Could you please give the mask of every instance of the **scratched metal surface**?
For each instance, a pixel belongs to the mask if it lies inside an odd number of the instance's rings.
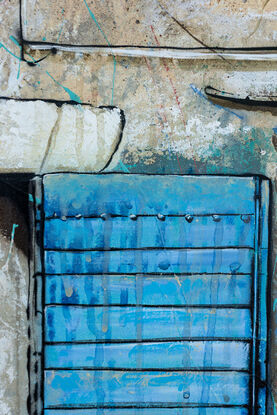
[[[83,0],[78,3],[72,0],[66,2],[39,0],[23,0],[23,34],[25,39],[30,41],[47,42],[76,45],[117,45],[138,46],[199,47],[203,47],[203,43],[211,46],[226,47],[247,47],[270,46],[275,45],[276,27],[276,11],[273,2],[265,2],[261,4],[255,0],[250,0],[243,2],[239,0],[208,1],[190,0],[130,0],[110,0],[106,1],[96,0],[92,2]],[[196,38],[191,37],[181,25],[188,29]]]
[[[250,409],[255,398],[259,415],[264,413],[265,390],[254,386],[254,375],[258,369],[262,380],[265,381],[266,307],[265,303],[267,240],[267,206],[256,197],[261,194],[265,202],[268,196],[265,184],[257,178],[197,177],[122,175],[72,175],[57,174],[44,176],[44,206],[46,217],[44,224],[44,256],[45,266],[44,311],[45,315],[44,404],[46,415],[56,415],[57,409],[67,415],[73,410],[78,414],[94,414],[94,408],[104,414],[155,414],[160,415],[204,413],[210,415],[220,412],[225,415],[243,415]],[[257,244],[257,226],[261,227],[261,250]],[[157,231],[159,223],[166,236],[166,244]],[[236,190],[242,198],[233,198]]]

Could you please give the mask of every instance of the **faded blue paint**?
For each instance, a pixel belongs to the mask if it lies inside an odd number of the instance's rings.
[[[135,343],[103,344],[103,359],[95,366],[95,358],[97,351],[98,344],[79,344],[47,345],[45,349],[45,368],[110,368],[135,369],[137,366],[137,361],[139,353],[143,356],[142,363],[142,369],[179,369],[191,368],[202,369],[206,367],[204,359],[205,346],[207,342],[203,341],[191,341],[181,342],[141,343],[142,344]],[[217,369],[247,370],[249,367],[249,344],[245,342],[239,342],[209,341],[213,354],[210,367]],[[225,360],[228,354],[229,359]]]
[[[246,415],[247,408],[224,408],[228,405],[248,405],[251,385],[249,371],[252,358],[252,315],[250,295],[253,284],[253,256],[254,224],[258,224],[254,200],[255,180],[248,178],[114,175],[69,175],[55,174],[44,177],[45,210],[46,216],[55,218],[45,220],[45,340],[52,343],[45,347],[45,403],[47,415],[57,415],[52,407],[57,405],[64,415],[71,415],[70,407],[74,406],[74,414],[85,415],[174,415],[179,414],[179,408],[101,410],[100,405],[165,405],[169,403],[177,406],[196,405],[197,409],[189,408],[181,409],[180,415],[214,415],[219,412],[225,415]],[[261,379],[265,378],[266,319],[261,323],[265,312],[267,237],[267,206],[265,202],[259,211],[261,227],[261,245],[256,258],[259,263],[259,300],[258,354]],[[265,388],[259,387],[256,400],[261,406],[260,415],[265,405]],[[262,200],[268,200],[267,185],[262,181]],[[134,219],[128,215],[151,215]],[[125,216],[111,219],[110,214]],[[220,405],[216,410],[206,405]],[[98,409],[85,409],[86,404]],[[100,214],[107,214],[103,219],[99,219]],[[98,218],[83,218],[92,215]]]
[[[101,415],[218,415],[219,411],[219,408],[210,408],[206,407],[201,409],[197,408],[176,408],[172,409],[168,408],[138,408],[134,409],[126,408],[117,409],[113,408],[109,409],[101,409]],[[99,409],[85,409],[73,410],[67,409],[62,411],[53,409],[51,410],[45,410],[44,413],[46,415],[99,415]],[[248,415],[248,408],[225,408],[220,410],[220,415]]]
[[[227,108],[221,106],[212,102],[212,101],[207,98],[207,96],[202,93],[195,85],[191,84],[190,85],[191,89],[202,98],[207,101],[214,106],[227,112],[233,115],[242,120],[243,120],[244,117],[243,116],[236,113]]]
[[[87,249],[104,248],[104,239],[106,222],[110,221],[111,231],[109,237],[109,248],[146,248],[165,247],[169,248],[200,247],[213,247],[217,246],[226,247],[254,247],[254,241],[253,234],[254,226],[254,217],[249,215],[241,216],[227,216],[213,217],[212,215],[208,217],[197,217],[196,215],[190,223],[185,217],[168,217],[163,221],[159,220],[158,217],[138,217],[136,221],[126,217],[107,218],[105,222],[100,218],[82,218],[77,221],[75,218],[47,220],[45,223],[44,246],[48,249]],[[136,238],[138,226],[141,226],[141,234],[139,240]],[[221,235],[220,240],[216,240],[216,236],[220,230]]]
[[[158,402],[162,403],[173,402],[177,404],[208,404],[225,405],[227,400],[229,405],[244,405],[248,403],[248,390],[249,374],[232,372],[227,373],[193,372],[153,372],[137,373],[109,371],[98,371],[97,385],[95,382],[95,373],[86,371],[49,371],[45,370],[45,406],[60,405],[71,406],[95,404],[97,405],[106,404],[134,403],[141,402],[141,397],[144,396],[144,403],[153,403]],[[209,383],[212,391],[205,401],[201,401],[202,383]],[[96,391],[100,387],[105,390],[105,400],[98,400]]]
[[[106,304],[119,304],[132,305],[136,304],[136,285],[139,278],[142,286],[141,304],[146,305],[209,305],[216,304],[231,305],[235,304],[250,305],[250,298],[252,281],[250,275],[214,275],[199,275],[187,276],[181,275],[145,276],[110,275],[106,277],[109,290]],[[53,276],[47,275],[45,278],[45,298],[46,304],[56,303],[61,304],[104,305],[105,293],[103,287],[103,275],[97,275],[86,276],[76,275],[69,275]],[[216,301],[212,301],[210,289],[215,287],[218,293]]]
[[[142,323],[142,339],[181,339],[184,337],[209,337],[209,328],[207,323],[212,321],[216,322],[215,328],[212,337],[242,338],[249,339],[251,336],[251,317],[249,309],[236,309],[228,308],[224,309],[194,308],[182,309],[173,307],[169,309],[165,308],[153,307],[149,308],[123,307],[109,306],[107,311],[108,315],[108,326],[102,331],[102,324],[105,313],[105,307],[93,307],[87,308],[72,306],[46,306],[46,318],[45,337],[46,341],[67,341],[124,340],[135,340],[137,336],[136,326],[138,318]],[[94,321],[94,325],[90,325],[91,317]],[[70,319],[65,316],[66,311]]]
[[[269,189],[269,182],[264,180],[261,184],[261,198],[259,202],[260,230],[260,239],[257,247],[258,255],[258,296],[259,294],[258,303],[258,327],[257,338],[259,342],[257,346],[257,368],[259,372],[261,382],[264,382],[264,386],[260,386],[258,394],[258,401],[261,408],[264,408],[266,403],[266,396],[267,368],[266,364],[267,360],[267,285],[268,249],[269,237],[268,233]],[[263,415],[263,409],[261,409],[259,415]]]
[[[138,214],[185,214],[255,214],[253,193],[255,186],[253,178],[242,177],[176,176],[155,176],[127,174],[87,175],[69,174],[54,174],[44,176],[45,194],[45,213],[47,218],[55,213],[58,217],[70,215],[74,216],[79,214],[83,216],[94,215],[99,215],[103,213],[123,215]],[[234,203],[240,195],[239,203]]]
[[[62,274],[67,273],[71,274],[84,273],[103,273],[103,267],[106,266],[106,273],[151,273],[155,272],[164,273],[218,273],[220,272],[230,274],[247,273],[251,273],[251,264],[253,253],[251,249],[211,249],[169,249],[153,250],[101,251],[89,251],[77,252],[67,251],[63,252],[57,251],[45,251],[45,272],[48,274]],[[140,255],[141,261],[136,264],[136,259]],[[213,258],[219,259],[213,263]]]

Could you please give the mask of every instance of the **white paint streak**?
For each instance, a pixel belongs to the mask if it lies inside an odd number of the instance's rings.
[[[194,59],[222,59],[223,56],[226,60],[249,61],[277,61],[277,55],[274,51],[262,52],[235,52],[237,51],[220,52],[216,53],[209,50],[201,50],[197,51],[191,50],[165,49],[146,49],[126,47],[122,48],[88,47],[74,46],[67,46],[57,45],[56,48],[61,51],[79,53],[100,54],[104,56],[110,55],[136,57],[151,57],[187,60]],[[52,46],[45,44],[33,44],[30,41],[29,45],[31,49],[38,50],[51,50]]]

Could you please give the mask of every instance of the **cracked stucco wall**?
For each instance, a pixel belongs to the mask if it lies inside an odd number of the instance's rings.
[[[1,139],[0,172],[28,172],[43,173],[49,171],[98,171],[104,168],[120,140],[122,128],[122,114],[118,108],[93,108],[89,106],[79,106],[64,104],[60,107],[55,104],[41,101],[20,101],[0,99],[0,119]]]
[[[270,386],[274,397],[277,392],[277,361],[276,348],[277,306],[277,286],[275,262],[277,251],[276,247],[277,133],[277,109],[256,107],[222,106],[207,100],[203,89],[208,85],[230,92],[237,96],[276,95],[277,62],[273,61],[239,61],[218,59],[214,60],[183,60],[142,57],[138,58],[105,56],[96,54],[69,53],[26,50],[25,57],[31,63],[47,56],[36,65],[20,61],[20,46],[17,42],[19,26],[19,4],[17,0],[1,0],[0,29],[0,96],[18,99],[20,101],[0,100],[0,172],[30,172],[34,173],[54,171],[100,171],[111,161],[106,171],[132,172],[198,174],[263,174],[272,180],[272,218],[270,308],[271,315]],[[11,415],[26,415],[26,372],[25,350],[27,342],[26,307],[27,254],[20,245],[14,244],[7,266],[5,266],[11,241],[12,223],[20,224],[15,231],[15,239],[25,235],[24,218],[18,218],[16,203],[5,196],[3,210],[15,212],[9,218],[2,216],[7,229],[0,237],[1,283],[6,285],[0,292],[0,354],[4,356],[0,370],[0,413]],[[237,13],[251,7],[250,21],[241,30],[247,29],[245,39],[255,28],[258,41],[276,40],[276,31],[264,31],[264,26],[277,19],[273,1],[264,6],[266,20],[257,27],[265,2],[233,1],[227,6]],[[61,32],[61,38],[65,43],[72,27],[71,20],[76,14],[76,3],[69,2],[63,7],[68,26],[62,26],[63,14],[51,16],[52,26],[40,26],[42,36],[49,40]],[[219,26],[220,40],[238,42],[242,39],[236,28]],[[156,28],[158,16],[149,14],[148,18],[154,29],[146,33],[152,45],[167,34]],[[84,29],[78,29],[78,20],[74,31],[89,40],[96,31],[95,23],[87,14]],[[104,10],[97,15],[108,40],[112,32],[110,16]],[[57,105],[42,100],[70,100],[73,96],[80,104],[73,107],[69,104]],[[122,28],[122,34],[133,44],[136,34]],[[208,41],[211,35],[202,24],[198,34]],[[118,108],[124,111],[126,122],[121,139],[122,116]],[[179,30],[170,26],[168,33],[178,34]],[[211,2],[213,7],[222,7],[222,2]],[[117,22],[115,31],[120,35]],[[52,4],[43,2],[45,8]],[[23,99],[38,100],[19,102]],[[110,160],[112,154],[117,148],[114,157]],[[272,401],[270,405],[273,414]]]

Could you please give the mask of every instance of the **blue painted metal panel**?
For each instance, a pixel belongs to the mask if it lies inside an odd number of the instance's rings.
[[[135,369],[139,367],[143,369],[186,369],[190,368],[199,369],[207,368],[231,370],[245,370],[249,369],[249,343],[244,342],[226,341],[189,341],[181,342],[142,343],[78,344],[61,344],[47,345],[45,348],[45,367],[48,368],[112,368]]]
[[[131,409],[133,408],[107,409],[77,409],[72,410],[68,409],[58,410],[52,409],[43,411],[45,415],[218,415],[220,411],[220,415],[248,415],[249,413],[247,408],[228,408],[224,407],[218,408],[205,407],[203,408],[140,408]]]
[[[122,215],[141,214],[189,214],[250,214],[255,212],[253,195],[255,187],[254,178],[240,177],[190,176],[159,176],[111,174],[104,175],[52,174],[44,176],[44,206],[46,217],[56,216],[74,216],[80,214],[84,216],[97,215],[105,213]]]
[[[258,371],[260,378],[260,383],[257,394],[258,395],[257,399],[259,407],[258,411],[258,415],[265,415],[267,410],[266,400],[267,392],[267,368],[266,364],[267,360],[267,290],[268,280],[267,276],[268,272],[268,254],[269,236],[268,232],[269,226],[269,218],[268,214],[269,210],[269,196],[270,190],[268,181],[262,181],[261,186],[260,215],[259,249],[258,276],[258,322],[257,345],[257,359]]]
[[[46,315],[45,339],[52,342],[110,340],[125,340],[156,339],[169,339],[173,338],[180,339],[184,337],[212,337],[251,338],[251,318],[249,309],[236,309],[190,308],[175,308],[152,307],[148,308],[140,307],[117,307],[113,306],[103,307],[50,306],[46,306]]]
[[[249,396],[248,391],[249,375],[244,373],[230,372],[217,373],[213,372],[142,372],[100,371],[51,371],[45,370],[45,408],[57,405],[68,407],[75,405],[90,405],[134,403],[174,403],[183,405],[200,404],[210,404],[225,405],[227,400],[229,405],[244,405],[248,403]]]
[[[251,275],[194,275],[190,276],[178,275],[165,275],[161,276],[157,275],[105,275],[77,275],[49,275],[45,277],[45,296],[46,304],[56,303],[59,304],[104,305],[111,304],[131,305],[139,303],[145,305],[238,305],[240,304],[245,305],[250,304],[251,286]],[[137,298],[137,289],[140,288],[140,299]]]
[[[266,285],[268,185],[257,178],[245,178],[120,175],[92,175],[57,174],[44,176],[44,205],[46,217],[44,233],[45,265],[45,278],[45,303],[52,304],[45,307],[45,340],[52,343],[45,346],[45,367],[53,371],[45,370],[45,408],[45,415],[57,415],[54,406],[60,407],[59,414],[72,415],[70,408],[74,407],[74,415],[216,415],[245,415],[257,401],[257,415],[265,414],[265,389],[255,383],[256,354],[261,380],[265,380],[266,336]],[[88,409],[103,405],[120,405],[119,409]],[[172,408],[147,408],[148,403],[152,405],[173,406]],[[254,304],[250,300],[250,284],[255,295]],[[252,360],[253,377],[246,373]],[[123,408],[133,404],[144,409]],[[192,404],[198,408],[175,408]],[[217,408],[200,408],[204,405],[217,405]],[[132,219],[129,215],[143,215]],[[158,218],[159,213],[167,216]],[[99,218],[104,213],[104,220]]]
[[[92,273],[158,273],[242,273],[250,274],[251,270],[251,262],[253,257],[253,253],[251,249],[226,249],[187,249],[171,250],[173,249],[149,250],[93,251],[75,252],[45,251],[45,272],[51,274],[62,274],[67,273],[71,274]]]
[[[254,216],[248,215],[228,216],[197,216],[190,222],[184,217],[167,217],[163,222],[156,217],[138,217],[136,221],[125,217],[112,217],[105,220],[98,218],[81,218],[77,221],[75,218],[46,220],[45,224],[44,243],[46,249],[87,249],[104,248],[108,241],[109,248],[130,248],[165,247],[169,248],[190,247],[244,247],[254,247]]]

